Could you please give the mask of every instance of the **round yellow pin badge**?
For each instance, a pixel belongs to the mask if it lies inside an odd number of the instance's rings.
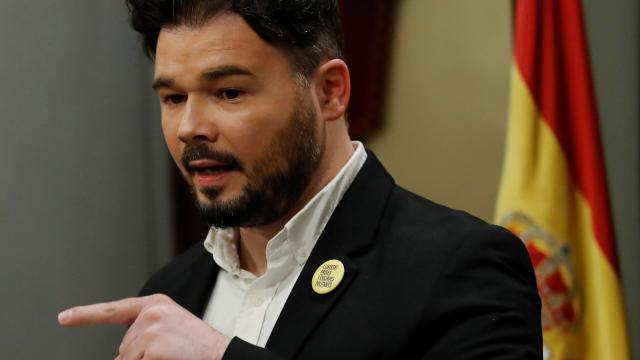
[[[344,277],[345,269],[343,263],[336,259],[332,259],[325,262],[316,270],[312,278],[312,289],[319,294],[326,294],[334,290],[340,283]]]

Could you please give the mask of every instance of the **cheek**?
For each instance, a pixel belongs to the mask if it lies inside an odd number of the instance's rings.
[[[181,152],[181,142],[177,135],[177,122],[168,121],[163,116],[162,125],[162,129],[166,144],[169,151],[173,159],[182,171],[182,167],[180,162]]]
[[[220,146],[223,148],[228,146],[230,151],[235,155],[240,157],[240,160],[247,162],[252,162],[270,150],[269,147],[274,136],[275,128],[273,127],[280,126],[277,119],[258,112],[259,113],[246,114],[246,116],[240,119],[235,119],[219,126],[220,136]]]

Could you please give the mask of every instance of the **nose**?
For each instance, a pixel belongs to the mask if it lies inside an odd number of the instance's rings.
[[[187,143],[197,140],[204,140],[214,142],[217,138],[218,134],[218,130],[213,119],[207,113],[207,103],[206,99],[199,98],[196,96],[189,96],[186,101],[178,129],[177,135],[182,142]]]

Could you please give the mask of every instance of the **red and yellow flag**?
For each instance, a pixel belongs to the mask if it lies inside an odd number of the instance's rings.
[[[536,270],[539,291],[543,305],[542,325],[544,333],[545,359],[629,359],[629,352],[621,290],[597,116],[580,0],[518,0],[516,4],[514,61],[512,67],[511,102],[505,161],[496,214],[497,222],[511,230],[525,242]]]

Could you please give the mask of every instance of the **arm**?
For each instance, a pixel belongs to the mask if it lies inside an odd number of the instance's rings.
[[[249,343],[237,337],[233,337],[222,359],[223,360],[244,360],[249,359],[272,360],[282,360],[284,359],[265,349]]]

